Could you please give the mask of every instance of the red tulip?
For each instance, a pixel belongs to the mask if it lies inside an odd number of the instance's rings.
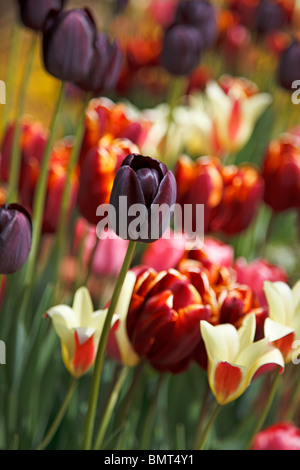
[[[116,174],[126,156],[138,150],[137,146],[127,139],[117,139],[111,142],[104,138],[99,141],[98,145],[94,147],[89,151],[81,165],[77,203],[78,208],[82,216],[92,224],[96,225],[102,219],[97,214],[97,210],[98,206],[109,203],[112,189]]]
[[[41,123],[26,119],[23,119],[21,125],[21,137],[20,141],[21,155],[21,162],[19,186],[19,190],[21,194],[22,203],[25,205],[30,205],[30,195],[32,195],[38,179],[40,165],[43,157],[48,137],[48,131]],[[6,131],[2,144],[1,151],[2,157],[0,163],[0,171],[1,179],[5,182],[9,182],[10,165],[12,149],[13,137],[15,128],[15,124],[11,124]]]
[[[210,232],[216,232],[220,231],[228,235],[237,234],[248,228],[256,215],[259,207],[262,201],[263,195],[264,185],[262,177],[255,167],[247,165],[241,166],[224,166],[221,171],[224,187],[221,202],[212,212],[209,227]]]
[[[270,143],[266,152],[263,164],[262,174],[265,182],[264,200],[275,212],[279,212],[296,207],[300,208],[300,140],[298,136],[289,134],[285,134]]]
[[[194,162],[187,156],[183,156],[179,158],[175,171],[175,176],[177,184],[177,193],[178,191],[177,202],[184,208],[185,203],[193,205],[192,220],[192,230],[195,231],[197,223],[196,218],[196,204],[204,204],[204,229],[207,230],[211,215],[212,210],[220,204],[223,191],[223,183],[219,168],[221,164],[218,159],[206,157],[201,157]]]
[[[127,318],[127,331],[130,342],[139,356],[146,357],[152,366],[159,371],[168,371],[176,373],[186,370],[193,358],[194,351],[201,339],[199,323],[201,319],[211,319],[211,307],[203,302],[203,298],[208,294],[206,290],[207,282],[203,274],[199,280],[199,286],[203,295],[192,285],[187,277],[174,270],[163,271],[158,273],[154,270],[148,269],[139,272],[132,296]]]

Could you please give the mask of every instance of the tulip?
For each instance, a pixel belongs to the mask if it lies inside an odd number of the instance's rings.
[[[196,28],[180,24],[178,25],[175,24],[166,30],[164,34],[163,45],[161,55],[161,65],[170,73],[177,76],[181,76],[190,75],[196,68],[199,63],[203,47],[203,41],[200,33]]]
[[[111,219],[112,227],[119,237],[134,241],[138,241],[149,243],[160,238],[167,228],[170,222],[174,205],[176,201],[176,183],[175,178],[172,172],[168,170],[166,166],[158,160],[135,153],[128,155],[125,159],[116,175],[110,197],[110,206],[114,209],[113,214],[115,218]],[[123,214],[122,202],[126,202],[126,209]],[[139,217],[130,214],[134,213],[139,213]]]
[[[221,168],[221,172],[223,180],[223,192],[220,204],[212,211],[208,230],[215,232],[220,231],[228,235],[237,234],[248,228],[256,215],[263,198],[264,182],[260,174],[256,168],[250,165],[236,166],[232,165]]]
[[[285,17],[283,7],[278,3],[262,0],[257,8],[256,19],[256,27],[257,31],[261,34],[265,34],[275,30],[283,29],[285,21]]]
[[[259,0],[231,0],[229,5],[230,9],[234,14],[237,18],[240,23],[250,29],[250,30],[254,28],[257,14],[257,9],[259,4]]]
[[[79,163],[81,165],[87,154],[92,148],[97,146],[101,138],[108,136],[112,139],[128,139],[139,147],[143,138],[143,135],[146,131],[146,124],[143,119],[137,116],[137,113],[128,106],[123,103],[115,103],[107,98],[102,97],[91,99],[86,109],[85,122],[85,132],[81,152]]]
[[[192,214],[191,226],[194,232],[197,226],[196,213],[196,204],[204,204],[204,229],[207,231],[212,210],[220,204],[223,192],[223,183],[219,168],[220,163],[217,159],[206,157],[201,157],[194,162],[189,157],[184,155],[178,161],[175,170],[175,174],[178,190],[177,202],[183,207],[187,204],[191,204],[193,209]]]
[[[51,318],[53,325],[61,343],[62,357],[65,366],[73,377],[79,378],[89,370],[94,362],[100,337],[106,316],[106,310],[99,310],[94,312],[91,298],[89,292],[84,286],[76,291],[72,307],[62,304],[51,308],[47,311],[46,316]]]
[[[79,210],[82,216],[92,224],[96,225],[103,219],[97,213],[97,208],[102,205],[109,203],[112,189],[116,174],[123,161],[127,155],[133,152],[138,152],[137,146],[127,139],[117,139],[111,142],[106,143],[105,139],[101,139],[96,147],[92,148],[87,154],[81,166],[77,204]]]
[[[297,358],[300,351],[300,280],[295,284],[292,289],[286,283],[279,281],[275,282],[265,281],[264,285],[264,289],[268,304],[269,314],[265,321],[265,334],[274,345],[281,351],[286,363]]]
[[[21,163],[19,185],[20,197],[24,206],[30,205],[31,197],[38,179],[40,165],[43,157],[48,138],[48,131],[41,123],[26,119],[22,119],[21,126],[20,149],[21,147]],[[1,152],[2,156],[0,164],[0,171],[1,179],[5,182],[9,182],[10,172],[10,166],[12,149],[13,137],[15,129],[15,124],[13,123],[8,128],[4,136],[1,148]]]
[[[286,47],[281,56],[279,61],[278,76],[278,80],[280,85],[287,90],[291,91],[294,81],[299,80],[300,72],[300,41],[295,40],[291,44]]]
[[[227,152],[235,152],[244,147],[250,138],[253,132],[255,124],[260,116],[271,103],[271,96],[266,93],[260,93],[254,83],[243,78],[233,77],[225,75],[220,78],[219,83],[212,81],[208,83],[205,92],[207,100],[206,104],[213,123],[212,143],[215,154],[223,154]],[[203,106],[201,97],[197,95],[192,97],[191,104],[193,110]]]
[[[244,284],[250,287],[260,305],[267,308],[267,302],[263,288],[264,286],[264,282],[268,280],[272,282],[278,281],[287,282],[287,275],[283,268],[273,265],[263,258],[253,260],[248,264],[244,258],[238,258],[234,264],[234,268],[237,274],[237,282],[240,284]]]
[[[156,370],[177,373],[187,369],[193,359],[193,353],[201,339],[198,326],[201,319],[209,320],[211,316],[211,307],[203,300],[209,295],[207,278],[199,274],[198,283],[201,288],[201,294],[193,285],[186,276],[173,269],[167,271],[157,272],[151,269],[141,269],[138,274],[127,316],[127,333],[130,341],[136,353],[141,357],[145,357]]]
[[[126,326],[128,310],[136,280],[136,276],[133,271],[128,271],[124,283],[116,309],[112,319],[112,324],[108,338],[106,349],[109,356],[119,362],[130,367],[135,367],[140,362],[140,358],[134,350],[132,345],[128,337]]]
[[[32,228],[31,223],[31,217],[25,208],[18,204],[8,204],[0,207],[0,274],[11,274],[17,272],[25,263],[29,255],[31,247]]]
[[[265,188],[264,193],[264,200],[275,212],[279,212],[296,207],[300,207],[300,140],[298,136],[290,134],[284,134],[279,138],[271,142],[268,147],[265,154],[263,163],[262,174],[264,181]]]
[[[45,24],[43,39],[43,58],[45,67],[49,74],[63,81],[80,82],[88,77],[94,57],[96,37],[97,36],[95,23],[88,9],[73,9],[72,10],[59,13],[48,18]]]
[[[221,406],[233,401],[243,394],[250,384],[254,377],[263,366],[270,365],[278,365],[282,371],[284,367],[284,362],[281,354],[278,349],[269,346],[267,338],[254,342],[255,330],[255,318],[254,314],[249,314],[245,319],[241,327],[237,330],[232,324],[226,324],[214,326],[203,320],[200,323],[201,334],[204,341],[208,357],[208,379],[211,390],[217,401]]]
[[[101,239],[97,241],[97,236],[96,227],[92,225],[93,226],[88,227],[85,219],[78,221],[76,225],[76,231],[80,230],[80,225],[84,223],[87,233],[83,240],[82,256],[84,265],[88,266],[91,261],[91,270],[95,275],[104,276],[111,276],[115,277],[119,274],[128,246],[128,242],[116,236],[114,232],[109,229],[101,234],[100,233]],[[91,258],[94,248],[93,261]],[[97,248],[94,247],[97,242]]]
[[[93,92],[97,94],[110,91],[115,87],[121,71],[123,55],[120,48],[116,42],[110,42],[108,35],[98,32],[95,47],[94,54],[89,72],[82,80],[76,82],[77,86],[86,91]]]
[[[217,26],[215,10],[213,5],[208,0],[187,0],[189,1],[180,2],[177,7],[175,15],[175,23],[196,27],[201,35],[204,47],[208,47],[214,44],[217,37]]]
[[[252,446],[252,450],[271,450],[275,451],[290,450],[300,450],[300,432],[299,428],[292,423],[286,422],[280,422],[268,427],[256,435]]]
[[[187,248],[188,241],[184,234],[176,232],[170,231],[170,238],[161,238],[153,243],[148,245],[142,256],[141,261],[143,265],[153,268],[157,271],[161,271],[166,270],[177,267]]]
[[[54,12],[58,13],[62,11],[67,0],[40,0],[37,2],[34,0],[18,0],[19,5],[20,9],[20,16],[22,21],[25,26],[31,29],[38,31],[42,31],[45,23],[46,19],[50,12]]]

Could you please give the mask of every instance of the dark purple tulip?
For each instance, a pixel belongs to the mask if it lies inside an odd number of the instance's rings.
[[[27,211],[23,207],[18,204],[9,204],[0,207],[0,274],[11,274],[19,270],[23,266],[27,259],[31,248],[32,231],[31,218]]]
[[[261,34],[266,34],[272,31],[279,30],[284,26],[285,18],[283,8],[277,3],[272,2],[268,1],[261,1],[257,9],[256,16],[256,27],[257,31]]]
[[[107,34],[98,32],[94,51],[94,55],[89,73],[83,81],[76,83],[79,87],[86,91],[94,92],[98,94],[104,91],[106,92],[112,90],[115,86],[118,80],[121,70],[123,59],[123,54],[116,41],[111,42]]]
[[[63,81],[79,82],[86,79],[89,73],[94,56],[94,51],[97,34],[96,26],[92,16],[87,9],[75,9],[62,12],[57,15],[49,15],[45,24],[43,42],[43,56],[45,68],[53,76]]]
[[[286,89],[292,91],[292,86],[294,81],[300,80],[300,41],[294,41],[291,45],[287,47],[280,58],[278,74],[278,80],[281,86]]]
[[[50,12],[54,12],[59,13],[65,7],[66,0],[18,0],[20,11],[20,16],[21,20],[25,26],[36,31],[40,31],[44,28],[45,21]]]
[[[113,186],[110,198],[110,205],[115,211],[115,220],[110,216],[112,227],[120,238],[147,243],[153,242],[162,236],[169,225],[172,216],[177,195],[177,188],[175,178],[172,172],[168,170],[166,166],[158,160],[137,154],[131,154],[126,157],[116,175]],[[159,210],[160,206],[162,210],[160,214]]]
[[[216,41],[217,35],[217,24],[214,6],[208,0],[186,0],[178,4],[175,15],[175,24],[183,24],[188,26],[192,26],[198,29],[202,37],[204,47],[209,47]]]
[[[202,38],[197,29],[196,28],[184,25],[174,25],[165,31],[161,56],[161,63],[172,75],[188,75],[192,73],[199,63],[203,46]]]

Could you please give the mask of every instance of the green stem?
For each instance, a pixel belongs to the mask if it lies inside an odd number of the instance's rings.
[[[297,384],[295,387],[293,395],[291,398],[291,399],[287,412],[286,411],[284,420],[287,421],[292,421],[294,418],[295,412],[298,408],[298,406],[300,398],[300,381],[298,380]]]
[[[170,95],[168,99],[169,113],[167,123],[167,127],[163,147],[161,153],[161,157],[162,161],[168,161],[168,167],[171,167],[172,163],[172,156],[168,148],[168,144],[170,131],[174,118],[174,110],[181,95],[184,88],[185,82],[182,78],[174,77],[171,84],[170,91]]]
[[[136,242],[130,241],[128,246],[126,255],[113,292],[111,300],[106,317],[97,352],[93,373],[89,397],[88,408],[84,432],[83,447],[84,450],[90,450],[93,436],[94,427],[97,404],[100,381],[107,341],[113,315],[115,311],[121,290],[135,250]]]
[[[151,437],[155,415],[155,411],[157,404],[158,398],[161,390],[164,384],[166,379],[166,375],[160,375],[157,386],[149,407],[144,424],[142,432],[140,446],[140,450],[148,450],[149,444]]]
[[[65,84],[61,83],[60,90],[51,124],[50,131],[42,162],[41,169],[34,199],[33,214],[33,223],[32,244],[30,254],[27,262],[25,275],[23,299],[21,306],[21,316],[25,315],[27,311],[30,295],[31,287],[36,269],[36,261],[38,256],[43,218],[43,214],[46,196],[47,188],[49,162],[59,124],[60,114],[64,99]]]
[[[22,130],[22,119],[24,112],[28,85],[32,70],[33,62],[35,54],[37,38],[37,34],[33,34],[31,39],[23,77],[21,87],[19,92],[15,123],[12,146],[11,160],[10,164],[9,185],[7,201],[12,202],[18,200],[18,190],[20,174],[21,158],[21,148],[20,141]]]
[[[222,408],[222,405],[218,404],[217,405],[214,411],[203,432],[199,445],[199,450],[203,450],[205,446],[208,436],[213,425],[219,413]]]
[[[105,434],[113,412],[120,393],[121,389],[130,369],[128,366],[124,366],[114,387],[111,394],[101,422],[94,446],[94,450],[100,450]]]
[[[194,445],[195,449],[198,449],[200,440],[201,438],[203,423],[204,418],[205,418],[209,400],[210,396],[210,389],[208,385],[207,384],[203,400],[203,402],[201,407],[196,427]]]
[[[245,450],[250,450],[255,436],[259,433],[263,426],[270,410],[272,404],[279,385],[281,377],[281,375],[277,372],[272,384],[270,392],[266,404],[258,422],[246,447]]]
[[[91,96],[89,93],[87,93],[82,108],[79,119],[75,137],[74,145],[71,153],[66,176],[66,180],[64,188],[62,197],[59,221],[58,228],[58,234],[57,238],[58,246],[58,255],[57,259],[59,260],[62,254],[64,246],[65,240],[65,236],[67,224],[67,215],[69,204],[70,199],[71,183],[72,174],[74,171],[78,162],[78,159],[82,143],[85,127],[85,116],[86,108]]]
[[[56,416],[56,417],[47,433],[40,445],[38,446],[37,450],[43,450],[46,448],[53,438],[57,430],[60,425],[65,414],[71,399],[74,391],[78,382],[78,379],[74,379],[71,383],[64,400]]]

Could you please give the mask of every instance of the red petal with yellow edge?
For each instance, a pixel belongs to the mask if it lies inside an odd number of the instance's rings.
[[[214,378],[214,384],[217,397],[224,402],[231,396],[232,396],[239,387],[242,379],[242,372],[240,368],[232,365],[227,362],[220,362],[217,366],[215,371]]]
[[[94,344],[93,335],[87,339],[88,340],[81,344],[80,343],[77,331],[76,330],[74,334],[75,338],[75,352],[73,360],[73,365],[75,372],[79,372],[78,373],[87,371],[92,364],[94,360],[96,351]]]

